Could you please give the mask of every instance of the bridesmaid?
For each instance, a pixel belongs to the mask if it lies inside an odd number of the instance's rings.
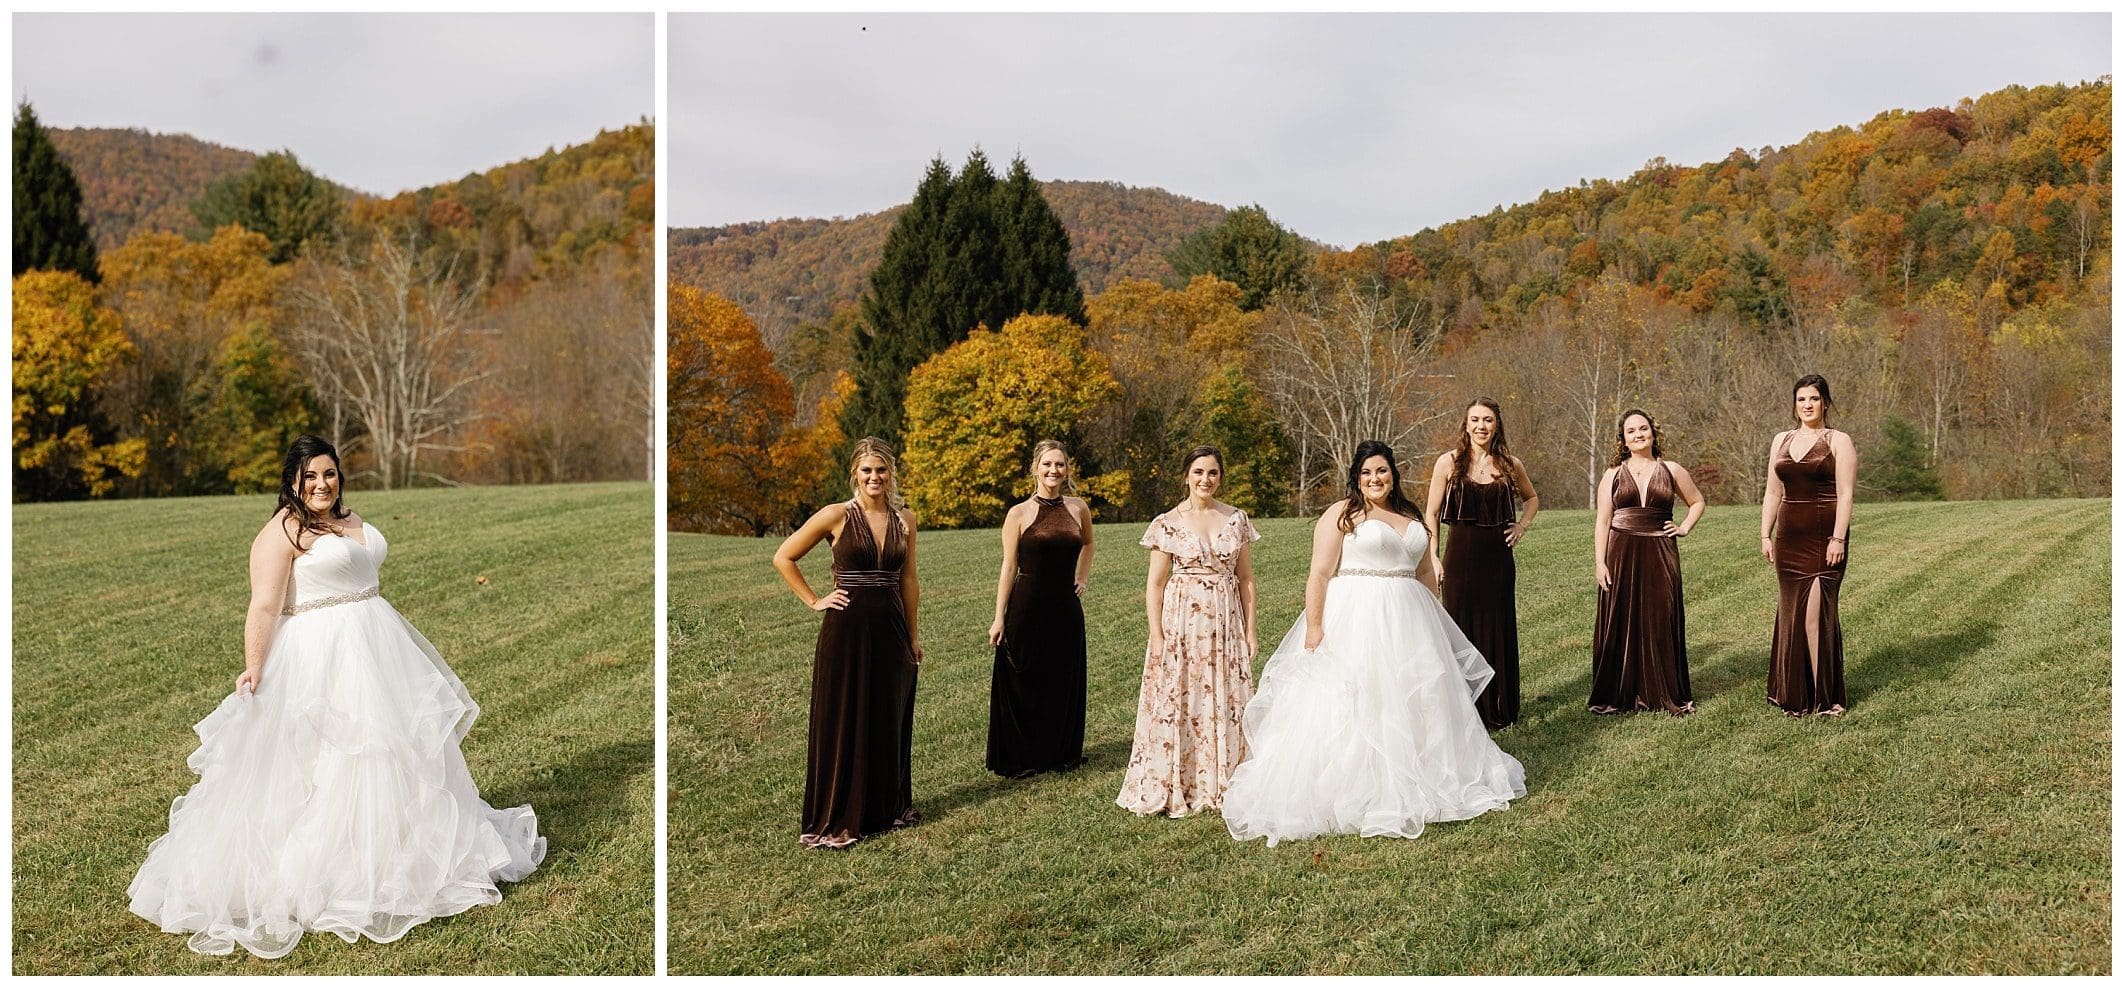
[[[1779,606],[1774,627],[1767,699],[1794,717],[1809,714],[1842,715],[1846,704],[1842,643],[1837,601],[1847,556],[1847,543],[1858,458],[1849,435],[1829,428],[1826,421],[1832,401],[1827,380],[1810,373],[1793,386],[1793,413],[1799,427],[1780,434],[1772,441],[1761,520],[1761,552],[1777,569],[1780,585]]]
[[[1189,492],[1188,500],[1154,519],[1139,543],[1152,550],[1146,592],[1149,637],[1131,754],[1118,804],[1134,813],[1182,817],[1220,806],[1231,776],[1246,754],[1242,730],[1243,711],[1251,697],[1251,662],[1256,653],[1255,594],[1248,544],[1260,537],[1242,511],[1214,499],[1224,471],[1220,452],[1213,447],[1197,446],[1182,461]]]
[[[1019,779],[1042,771],[1074,769],[1083,763],[1087,656],[1084,612],[1079,599],[1086,586],[1094,547],[1088,505],[1072,493],[1069,453],[1060,442],[1044,439],[1033,448],[1034,495],[1009,509],[1002,525],[1003,558],[989,640],[995,651],[986,766],[995,774]]]
[[[1704,499],[1685,468],[1665,460],[1660,453],[1658,428],[1648,413],[1633,408],[1620,419],[1613,464],[1598,484],[1595,536],[1596,577],[1599,589],[1593,648],[1592,694],[1587,708],[1598,715],[1634,710],[1663,710],[1678,717],[1693,712],[1686,657],[1683,594],[1676,540],[1689,534],[1705,509]],[[1678,525],[1671,518],[1677,495],[1688,504],[1686,516]]]
[[[1438,564],[1445,610],[1493,668],[1495,676],[1476,700],[1476,708],[1487,729],[1508,727],[1517,720],[1520,701],[1519,649],[1516,622],[1516,570],[1512,551],[1538,512],[1538,496],[1520,460],[1510,452],[1498,402],[1480,396],[1467,406],[1457,451],[1440,454],[1434,464],[1423,517],[1434,548],[1439,544],[1437,527],[1440,521],[1453,525],[1452,536]]]
[[[855,444],[851,465],[854,499],[819,510],[777,549],[773,564],[799,598],[824,615],[815,651],[801,842],[812,848],[844,848],[863,837],[917,822],[911,794],[911,742],[916,671],[923,652],[917,631],[916,520],[896,491],[894,454],[884,441],[870,436]],[[814,594],[797,564],[822,538],[831,542],[835,588],[823,597]]]

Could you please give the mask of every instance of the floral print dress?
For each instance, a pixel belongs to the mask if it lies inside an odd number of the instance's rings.
[[[1147,650],[1131,755],[1117,804],[1135,813],[1180,817],[1219,807],[1232,775],[1246,754],[1241,720],[1253,690],[1244,614],[1238,588],[1237,561],[1242,548],[1261,537],[1241,510],[1233,510],[1208,540],[1163,514],[1153,520],[1139,544],[1172,556],[1171,574],[1164,591],[1160,651]]]

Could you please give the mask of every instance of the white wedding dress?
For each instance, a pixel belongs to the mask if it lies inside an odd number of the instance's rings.
[[[1224,798],[1222,814],[1235,839],[1266,838],[1269,844],[1333,833],[1415,838],[1428,822],[1462,820],[1503,808],[1525,793],[1523,766],[1491,741],[1472,702],[1494,673],[1429,590],[1414,577],[1429,541],[1421,523],[1411,523],[1404,536],[1382,519],[1366,519],[1344,538],[1340,568],[1325,590],[1322,642],[1316,651],[1306,652],[1303,614],[1267,663],[1243,720],[1248,756],[1237,769]]]
[[[200,780],[171,806],[168,833],[155,841],[129,889],[132,911],[171,933],[188,932],[195,952],[226,955],[239,946],[265,959],[284,956],[307,930],[391,942],[422,921],[501,901],[496,882],[521,880],[543,860],[546,848],[529,805],[497,810],[481,800],[459,748],[479,709],[430,643],[378,594],[377,574],[388,547],[379,529],[365,523],[362,541],[327,533],[294,562],[289,591],[255,695],[232,694],[195,727],[201,743],[187,763]]]

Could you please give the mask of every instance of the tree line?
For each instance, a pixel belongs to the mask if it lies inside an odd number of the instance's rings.
[[[84,218],[82,186],[26,103],[15,121],[15,490],[17,500],[267,491],[277,480],[277,458],[292,436],[313,431],[336,439],[353,473],[378,486],[642,478],[653,463],[653,312],[649,283],[653,139],[646,124],[452,183],[384,199],[351,195],[305,169],[291,152],[276,152],[203,187],[189,204],[190,230],[137,230],[115,248],[97,252]]]
[[[991,183],[978,153],[957,176],[933,161],[916,200],[898,216],[860,304],[800,325],[770,347],[738,305],[724,310],[717,332],[754,338],[756,371],[790,393],[782,428],[821,451],[872,432],[903,446],[906,490],[929,524],[990,524],[1028,484],[1022,461],[1039,437],[1073,441],[1082,485],[1106,520],[1148,518],[1179,496],[1167,457],[1199,440],[1222,444],[1230,455],[1229,499],[1263,515],[1311,511],[1340,492],[1333,471],[1357,438],[1385,438],[1413,462],[1452,445],[1461,410],[1477,394],[1500,399],[1513,442],[1551,506],[1589,505],[1622,409],[1648,407],[1714,502],[1745,503],[1760,497],[1770,437],[1789,424],[1790,382],[1806,372],[1827,374],[1838,398],[1831,424],[1852,433],[1862,452],[1861,498],[2106,496],[2109,491],[2109,83],[2009,89],[1946,108],[1883,114],[1863,126],[1813,134],[1797,145],[1687,168],[1656,161],[1624,183],[1594,183],[1401,239],[1344,250],[1319,248],[1251,206],[1177,239],[1164,251],[1168,278],[1117,280],[1083,300],[1082,311],[1012,288],[980,263],[951,251],[969,241],[943,218],[954,182]],[[824,454],[771,483],[754,477],[744,523],[716,515],[727,482],[677,469],[685,419],[674,405],[672,443],[675,526],[765,535],[841,493],[840,465]],[[673,358],[671,377],[711,389],[713,374]]]

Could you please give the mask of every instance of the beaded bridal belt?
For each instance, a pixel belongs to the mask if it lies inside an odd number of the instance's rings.
[[[1338,577],[1345,576],[1362,576],[1388,578],[1396,578],[1417,579],[1418,570],[1412,569],[1397,569],[1341,568],[1334,575]]]
[[[300,603],[284,606],[281,614],[286,615],[295,615],[318,609],[371,599],[380,595],[380,587],[373,586],[367,589],[350,593],[327,596]]]

